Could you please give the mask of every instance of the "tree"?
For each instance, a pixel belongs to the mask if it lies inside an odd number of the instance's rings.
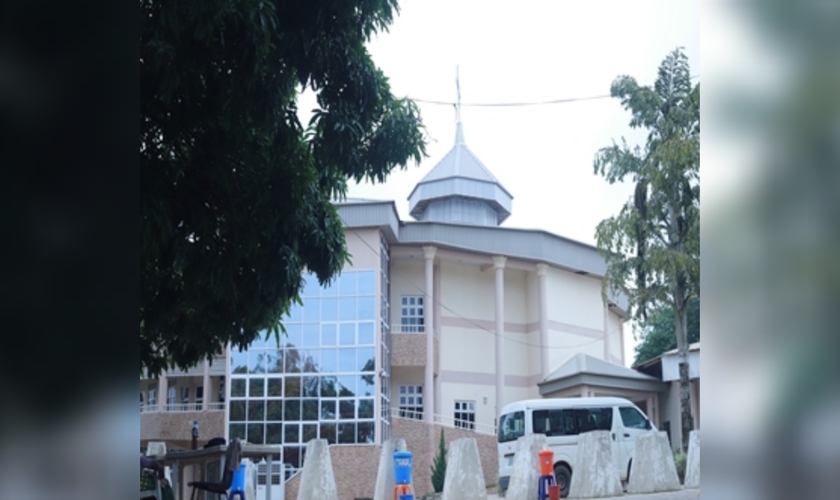
[[[434,459],[431,470],[432,474],[431,479],[435,493],[439,493],[443,491],[446,473],[447,462],[446,461],[446,453],[447,453],[444,434],[444,430],[442,428],[441,430],[438,453]]]
[[[365,46],[373,34],[387,29],[398,9],[397,0],[314,1],[264,0],[184,0],[141,0],[140,75],[141,99],[140,121],[141,213],[140,367],[151,377],[171,367],[187,368],[222,351],[227,343],[246,349],[261,330],[270,329],[279,341],[281,318],[298,299],[304,268],[316,274],[322,286],[330,281],[348,260],[342,225],[332,200],[345,196],[348,179],[383,182],[394,168],[426,157],[426,142],[418,109],[412,101],[393,97],[386,77],[374,64]],[[316,92],[318,106],[306,128],[298,121],[297,97],[305,88]]]
[[[678,49],[668,55],[661,65],[653,88],[641,86],[630,76],[620,76],[611,85],[611,95],[621,99],[622,106],[631,112],[630,127],[647,129],[648,133],[644,149],[628,147],[626,141],[598,150],[593,169],[611,184],[629,177],[635,184],[635,193],[617,215],[601,221],[596,230],[597,246],[607,265],[603,294],[606,298],[607,289],[623,292],[629,298],[631,316],[644,324],[651,309],[664,305],[671,308],[675,318],[675,334],[679,360],[682,442],[686,447],[693,422],[691,415],[688,366],[687,311],[690,300],[699,297],[700,284],[699,273],[699,165],[700,101],[699,84],[692,88],[687,57]]]
[[[637,365],[654,358],[676,347],[675,324],[673,309],[665,305],[652,311],[647,324],[643,326],[640,336],[640,343],[635,347],[636,357],[633,365]],[[689,345],[700,340],[700,306],[699,299],[693,299],[688,303],[687,320],[687,338]]]

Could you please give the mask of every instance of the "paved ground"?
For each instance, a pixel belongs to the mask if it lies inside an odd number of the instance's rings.
[[[700,498],[700,489],[688,489],[684,490],[671,492],[651,494],[646,494],[632,495],[626,494],[622,496],[607,497],[603,497],[604,500],[617,499],[640,500],[695,500]],[[496,495],[489,495],[487,500],[498,500],[501,498]]]

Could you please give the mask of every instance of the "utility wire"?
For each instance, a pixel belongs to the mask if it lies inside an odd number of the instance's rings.
[[[489,107],[516,107],[542,105],[559,104],[573,102],[612,98],[613,96],[606,94],[602,95],[583,97],[570,98],[527,102],[489,103],[460,103],[448,101],[431,100],[423,99],[412,99],[414,102],[439,105],[454,106]],[[690,77],[691,80],[698,79],[699,75]]]

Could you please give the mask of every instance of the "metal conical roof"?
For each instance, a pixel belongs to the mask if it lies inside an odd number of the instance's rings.
[[[415,219],[484,225],[498,225],[510,215],[512,197],[490,171],[467,146],[464,140],[463,125],[457,122],[455,145],[417,185],[409,196],[410,212]]]

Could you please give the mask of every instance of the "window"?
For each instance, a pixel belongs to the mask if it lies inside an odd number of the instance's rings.
[[[524,412],[522,411],[515,412],[503,415],[500,420],[498,440],[501,443],[513,441],[524,435],[525,421]]]
[[[199,410],[203,404],[203,386],[197,386],[195,392],[195,400],[196,406],[197,406]]]
[[[632,407],[621,407],[619,410],[624,427],[627,428],[641,429],[645,430],[651,428],[648,420],[636,409]]]
[[[403,296],[401,299],[401,333],[424,333],[424,305],[422,296]]]
[[[157,404],[156,397],[156,389],[149,389],[148,394],[148,406],[153,407]]]
[[[225,381],[220,379],[219,386],[218,399],[221,403],[225,401]]]
[[[473,430],[475,426],[475,401],[455,401],[454,423],[456,428],[460,428]]]
[[[578,433],[576,423],[574,411],[569,409],[555,409],[553,410],[538,410],[533,412],[532,417],[532,422],[533,432],[537,434],[543,434],[549,437],[556,436],[574,435]]]
[[[177,393],[177,387],[173,386],[168,387],[167,396],[167,405],[169,410],[171,411],[176,403]]]
[[[399,390],[399,411],[400,417],[423,420],[423,406],[422,385],[400,385]]]
[[[574,410],[578,433],[582,433],[599,430],[611,431],[612,427],[612,422],[613,412],[612,408],[579,408]]]
[[[185,405],[189,404],[189,396],[190,388],[188,387],[182,387],[181,402],[181,404]]]

